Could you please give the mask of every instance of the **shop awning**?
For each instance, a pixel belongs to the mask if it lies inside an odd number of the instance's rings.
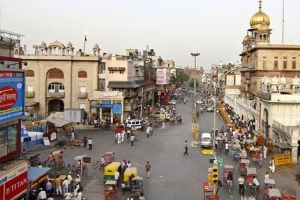
[[[73,122],[71,122],[62,118],[56,117],[48,117],[43,120],[41,121],[47,121],[53,123],[55,126],[56,127],[70,126],[73,125]]]
[[[33,182],[39,179],[45,175],[46,175],[47,172],[51,170],[51,168],[43,167],[29,167],[28,170],[28,181]]]
[[[125,88],[123,89],[138,88],[149,84],[153,84],[151,83],[149,83],[143,80],[140,80],[136,81],[109,81],[108,87],[111,88]]]
[[[111,88],[137,88],[141,86],[134,81],[109,81],[108,87]]]
[[[36,105],[40,103],[38,102],[25,102],[25,107],[31,107]]]

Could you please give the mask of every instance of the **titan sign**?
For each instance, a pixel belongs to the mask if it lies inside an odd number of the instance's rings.
[[[15,199],[15,198],[19,197],[25,193],[27,189],[28,179],[28,170],[27,163],[25,162],[20,163],[16,162],[16,166],[14,164],[10,164],[13,166],[15,166],[10,169],[6,171],[6,174],[0,177],[0,199],[7,200]],[[10,166],[6,167],[10,168]]]
[[[19,71],[15,70],[14,71],[10,70],[1,70],[0,73],[0,123],[12,120],[21,118],[24,114],[24,104],[25,82],[24,71],[18,70]]]

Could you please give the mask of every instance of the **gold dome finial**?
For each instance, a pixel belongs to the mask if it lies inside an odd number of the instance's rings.
[[[250,23],[251,29],[257,29],[264,21],[269,27],[270,23],[270,20],[267,14],[266,14],[261,10],[262,6],[261,3],[262,5],[262,0],[259,0],[259,11],[252,16],[250,20]]]
[[[259,10],[261,10],[262,6],[262,0],[259,0]]]

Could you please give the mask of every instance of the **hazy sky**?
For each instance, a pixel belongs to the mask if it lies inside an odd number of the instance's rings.
[[[190,53],[195,52],[202,53],[197,59],[197,65],[202,66],[207,70],[212,64],[225,63],[240,60],[239,54],[242,49],[242,39],[247,33],[247,29],[250,28],[249,21],[252,15],[258,11],[259,0],[139,0],[8,0],[0,0],[1,11],[0,28],[6,30],[23,34],[21,45],[27,44],[27,53],[34,53],[32,45],[39,45],[43,40],[48,44],[56,40],[66,45],[69,41],[73,43],[76,51],[83,48],[85,29],[87,33],[86,53],[90,53],[94,44],[98,43],[102,52],[124,54],[126,48],[134,48],[140,51],[145,50],[147,45],[165,60],[174,60],[177,66],[194,66],[194,60]],[[285,0],[285,44],[300,44],[300,26],[299,22],[300,16],[300,0]],[[282,30],[282,10],[283,0],[262,0],[262,10],[270,17],[272,30],[271,43],[281,44]]]

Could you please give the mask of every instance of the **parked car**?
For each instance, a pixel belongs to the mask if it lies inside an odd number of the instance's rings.
[[[210,133],[202,133],[200,143],[201,147],[207,147],[211,148],[212,146],[212,138]]]

